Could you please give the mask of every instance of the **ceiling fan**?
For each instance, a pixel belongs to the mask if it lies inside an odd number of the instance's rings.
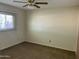
[[[34,0],[26,0],[26,2],[20,1],[15,1],[13,2],[21,3],[25,3],[27,4],[22,7],[30,6],[33,6],[37,8],[40,8],[39,4],[46,5],[49,3],[47,2],[37,2]]]

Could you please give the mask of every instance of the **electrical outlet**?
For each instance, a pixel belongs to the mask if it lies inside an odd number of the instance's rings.
[[[49,40],[49,43],[51,43],[51,40]]]

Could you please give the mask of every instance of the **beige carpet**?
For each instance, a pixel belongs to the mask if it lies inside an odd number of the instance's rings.
[[[2,51],[0,51],[0,55],[7,55],[12,57],[0,58],[1,59],[77,59],[75,57],[75,53],[71,52],[58,49],[54,48],[47,47],[35,44],[29,43],[23,43],[19,44],[10,48],[6,49]]]

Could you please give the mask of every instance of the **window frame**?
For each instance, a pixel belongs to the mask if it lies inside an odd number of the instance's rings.
[[[7,12],[3,11],[0,11],[0,14],[8,15],[12,15],[13,17],[13,24],[14,28],[10,29],[6,29],[0,30],[0,32],[12,31],[16,30],[16,20],[15,22],[16,18],[16,13]]]

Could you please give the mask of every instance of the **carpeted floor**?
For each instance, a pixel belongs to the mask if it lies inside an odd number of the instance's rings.
[[[0,51],[0,55],[7,55],[12,57],[0,58],[1,59],[77,59],[75,57],[75,53],[71,52],[58,49],[54,48],[47,47],[35,44],[29,43],[22,43],[17,45],[2,51]]]

